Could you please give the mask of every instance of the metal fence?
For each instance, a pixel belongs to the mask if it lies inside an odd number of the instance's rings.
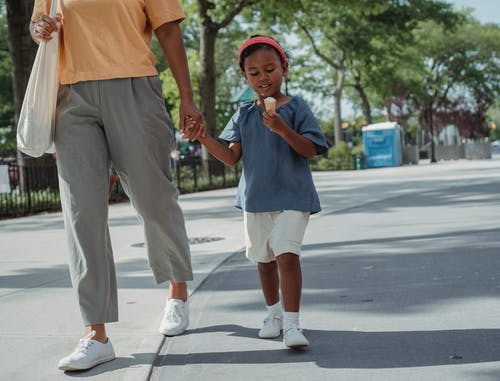
[[[46,211],[57,211],[61,209],[60,202],[56,161],[51,155],[46,155],[41,158],[34,159],[30,158],[0,158],[0,218],[9,218],[28,215]],[[172,162],[173,181],[181,193],[187,193],[235,186],[238,182],[241,172],[239,165],[232,168],[226,166],[217,161],[209,161],[205,163],[198,157],[190,157]],[[121,202],[129,199],[119,181],[110,190],[110,203]]]

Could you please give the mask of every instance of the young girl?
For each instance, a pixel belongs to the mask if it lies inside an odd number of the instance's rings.
[[[320,212],[320,205],[307,160],[328,150],[326,140],[315,118],[306,103],[300,98],[287,96],[281,92],[282,81],[288,70],[287,56],[279,43],[270,37],[252,36],[240,49],[238,60],[241,73],[258,96],[257,101],[244,103],[232,118],[219,138],[230,143],[227,147],[208,135],[198,138],[215,157],[231,167],[243,159],[243,174],[240,180],[236,197],[236,206],[243,209],[246,235],[246,254],[248,259],[258,264],[258,273],[268,312],[258,335],[262,338],[273,338],[279,336],[283,328],[284,344],[288,347],[301,347],[310,345],[299,327],[299,311],[302,283],[300,260],[301,243],[310,214]],[[275,101],[275,111],[265,111],[265,98]],[[284,312],[281,307],[279,290],[280,286]]]

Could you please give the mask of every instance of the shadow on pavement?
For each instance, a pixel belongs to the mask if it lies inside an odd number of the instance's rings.
[[[226,363],[241,364],[280,364],[304,362],[312,362],[323,368],[348,368],[369,369],[439,366],[498,361],[500,357],[500,329],[473,329],[465,330],[414,331],[400,332],[375,332],[304,330],[307,336],[313,344],[308,348],[301,350],[282,349],[247,351],[177,354],[159,355],[154,366],[178,366],[186,364],[222,364]],[[211,332],[229,333],[229,336],[234,336],[259,339],[255,337],[255,330],[237,325],[219,325],[190,330],[185,335],[192,335]]]

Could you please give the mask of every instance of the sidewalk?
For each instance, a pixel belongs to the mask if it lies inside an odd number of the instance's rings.
[[[57,360],[73,348],[81,333],[81,320],[70,286],[61,214],[49,214],[0,222],[0,380],[60,380],[74,377],[98,380],[258,380],[435,380],[492,380],[500,373],[500,356],[500,160],[462,161],[361,171],[317,173],[315,177],[323,208],[321,213],[312,217],[306,234],[303,264],[304,283],[301,321],[312,347],[302,351],[285,350],[280,339],[262,340],[257,338],[257,331],[265,312],[255,267],[244,259],[242,251],[244,241],[241,213],[231,206],[234,189],[206,192],[182,196],[181,201],[192,246],[195,279],[191,284],[191,323],[189,331],[182,336],[165,339],[156,333],[165,296],[164,288],[155,285],[147,265],[141,230],[129,205],[114,205],[110,211],[110,223],[118,274],[121,321],[108,327],[119,358],[86,372],[66,373],[56,371]]]
[[[53,213],[0,221],[0,381],[62,380],[71,377],[56,369],[59,358],[72,350],[82,335],[83,329],[79,312],[71,286],[67,262],[67,249],[61,213]],[[96,377],[100,380],[146,380],[153,362],[165,338],[157,332],[166,296],[166,285],[155,285],[147,260],[142,229],[129,203],[110,206],[110,227],[116,265],[118,284],[120,322],[108,325],[108,334],[112,338],[118,359],[100,368],[98,377],[89,372],[88,377]],[[188,235],[192,243],[192,260],[195,273],[194,280],[189,284],[190,292],[194,291],[213,269],[228,257],[241,249],[244,242],[241,213],[232,206],[234,188],[181,196],[181,205],[184,210]],[[76,377],[88,376],[83,372]]]

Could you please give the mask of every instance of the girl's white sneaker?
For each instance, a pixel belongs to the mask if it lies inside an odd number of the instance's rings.
[[[262,328],[260,329],[258,334],[260,338],[274,338],[280,336],[282,328],[283,317],[279,315],[274,314],[270,312],[263,321]]]
[[[301,329],[297,326],[293,325],[288,325],[284,327],[284,343],[287,347],[292,348],[299,348],[309,346],[309,342],[303,334]]]

